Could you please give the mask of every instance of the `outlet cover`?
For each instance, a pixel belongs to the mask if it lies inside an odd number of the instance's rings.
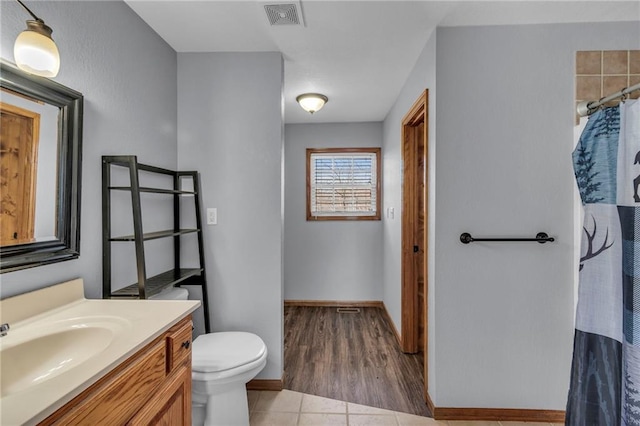
[[[210,225],[217,225],[217,208],[207,208],[207,224]]]

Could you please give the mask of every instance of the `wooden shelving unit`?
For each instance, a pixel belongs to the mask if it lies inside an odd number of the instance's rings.
[[[147,299],[170,287],[186,285],[201,287],[205,329],[209,334],[210,326],[203,244],[198,171],[175,171],[139,163],[136,156],[102,156],[102,209],[103,231],[103,299]],[[141,193],[161,194],[173,197],[173,229],[143,233]],[[113,291],[112,274],[112,243],[135,243],[135,258],[137,270],[137,281]],[[144,242],[163,238],[173,238],[174,261],[170,269],[149,278],[146,272],[146,263]],[[131,201],[133,224],[133,235],[112,236],[112,201],[111,196],[113,191],[126,191],[131,193]],[[197,233],[199,260],[199,268],[181,268],[181,236]],[[146,187],[140,187],[139,171],[169,176],[173,179],[173,189]],[[180,208],[180,199],[185,195],[193,199],[196,222],[196,228],[186,229],[181,227]],[[128,169],[130,186],[115,186],[111,184],[113,167],[120,167]],[[182,178],[192,179],[193,191],[180,190]]]

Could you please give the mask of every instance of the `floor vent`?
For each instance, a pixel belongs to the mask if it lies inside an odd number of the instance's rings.
[[[274,26],[287,25],[300,25],[304,26],[300,5],[298,1],[291,2],[276,4],[265,4],[263,5],[269,21],[270,25]]]
[[[338,313],[360,313],[360,308],[352,307],[340,307],[336,309]]]

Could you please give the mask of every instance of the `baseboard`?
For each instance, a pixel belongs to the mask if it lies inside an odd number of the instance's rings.
[[[433,418],[434,417],[435,419],[434,414],[435,410],[436,412],[436,408],[427,390],[425,397],[426,401],[425,401],[428,408]]]
[[[269,391],[283,391],[283,379],[253,379],[246,384],[246,390]]]
[[[431,398],[428,392],[426,394],[426,404],[434,419],[437,420],[449,420],[474,421],[478,420],[491,421],[535,422],[554,423],[565,423],[565,411],[557,410],[514,409],[480,408],[456,408],[436,407]]]
[[[469,421],[474,420],[497,421],[537,422],[556,423],[564,423],[565,419],[565,411],[557,410],[514,409],[486,408],[457,408],[437,407],[433,406],[433,402],[428,398],[427,404],[435,420],[465,420]]]
[[[384,307],[383,301],[346,301],[324,300],[284,300],[284,306],[293,306],[316,307]]]
[[[391,327],[393,333],[400,347],[402,347],[400,334],[399,333],[396,327],[394,322],[391,317],[383,301],[382,304],[383,314],[385,315],[388,322]]]

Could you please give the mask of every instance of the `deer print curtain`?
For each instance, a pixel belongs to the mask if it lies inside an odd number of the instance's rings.
[[[566,425],[585,426],[590,425],[599,426],[640,425],[640,198],[638,192],[640,184],[640,102],[634,100],[597,111],[590,117],[573,154],[574,170],[584,209],[584,216],[579,277],[579,288],[571,379],[566,418]]]

